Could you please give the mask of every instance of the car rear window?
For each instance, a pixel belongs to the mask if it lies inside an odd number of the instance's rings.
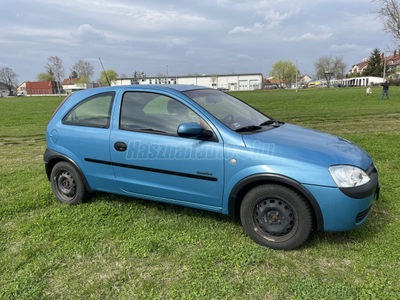
[[[112,105],[115,93],[113,91],[108,93],[104,93],[93,96],[81,102],[72,109],[63,119],[62,123],[68,125],[82,126],[91,127],[108,128],[110,123],[110,118]]]

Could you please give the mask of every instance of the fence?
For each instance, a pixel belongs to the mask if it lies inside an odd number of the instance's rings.
[[[57,95],[59,94],[57,89],[28,89],[25,91],[26,95],[31,96],[49,95]],[[63,90],[61,90],[61,94],[65,94],[67,93]]]

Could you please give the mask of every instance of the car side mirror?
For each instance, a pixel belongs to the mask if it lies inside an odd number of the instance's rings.
[[[184,123],[180,124],[177,130],[177,132],[178,136],[186,138],[196,138],[204,140],[206,140],[210,139],[213,135],[212,131],[208,130],[204,130],[198,123],[192,122],[188,122],[190,123]]]

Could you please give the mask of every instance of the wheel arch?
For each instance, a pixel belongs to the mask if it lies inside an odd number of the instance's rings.
[[[51,173],[55,165],[59,162],[64,161],[70,163],[76,168],[83,180],[85,187],[90,193],[94,192],[89,185],[85,176],[78,164],[72,159],[66,155],[47,148],[44,155],[45,168],[47,177],[50,182],[50,179]]]
[[[315,224],[318,231],[324,231],[324,226],[323,217],[321,209],[316,199],[305,187],[295,180],[291,178],[282,175],[276,174],[256,174],[245,178],[238,182],[231,191],[228,202],[228,214],[232,219],[236,220],[240,220],[240,208],[243,198],[247,192],[256,186],[263,184],[278,184],[290,187],[294,189],[303,196],[307,200],[311,207]]]

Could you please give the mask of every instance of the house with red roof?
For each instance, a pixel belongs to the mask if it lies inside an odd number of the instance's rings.
[[[358,73],[360,74],[367,68],[368,64],[368,59],[366,58],[359,63],[354,65],[352,65],[351,71],[350,69],[349,73]]]
[[[400,49],[397,53],[397,50],[395,50],[393,55],[387,56],[386,59],[386,70],[389,72],[393,70],[395,68],[400,65]],[[385,57],[385,53],[382,53],[381,60],[383,65]]]
[[[386,56],[386,72],[389,73],[395,68],[400,65],[400,51],[394,50],[393,55]],[[368,58],[364,58],[360,63],[353,65],[349,73],[357,73],[362,74],[363,71],[367,68],[369,59]],[[381,63],[383,66],[385,59],[385,55],[384,51],[381,55]]]

